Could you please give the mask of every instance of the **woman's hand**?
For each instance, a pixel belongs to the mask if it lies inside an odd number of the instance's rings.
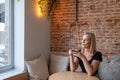
[[[73,56],[79,57],[82,61],[85,57],[81,52],[75,52],[77,53],[73,53]]]
[[[69,53],[69,55],[72,55],[72,50],[70,48]]]
[[[73,55],[74,53],[71,48],[69,51],[69,55]]]
[[[77,53],[72,49],[69,50],[69,55],[72,55]]]

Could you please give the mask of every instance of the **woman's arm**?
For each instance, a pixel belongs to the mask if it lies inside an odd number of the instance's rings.
[[[74,57],[71,50],[69,51],[70,59],[70,70],[73,72],[77,69],[79,61],[75,56]]]
[[[80,53],[76,54],[73,54],[73,56],[79,57],[83,62],[85,68],[87,73],[89,74],[87,75],[93,75],[95,73],[99,66],[100,62],[101,61],[95,60],[94,59],[90,65],[88,62],[88,61],[84,55]]]
[[[72,55],[70,55],[70,70],[73,72],[77,69],[78,65],[79,62],[77,58]]]
[[[83,58],[82,59],[83,63],[85,67],[86,71],[88,74],[89,75],[93,75],[97,70],[99,66],[100,62],[101,61],[95,60],[94,59],[90,65],[85,57]]]

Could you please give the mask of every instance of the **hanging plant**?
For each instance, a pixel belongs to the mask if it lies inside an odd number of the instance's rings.
[[[43,12],[43,15],[47,16],[51,16],[55,8],[55,0],[40,0],[38,1],[39,9],[40,7],[42,14]]]
[[[51,16],[56,6],[56,0],[49,0],[48,7],[48,16]]]
[[[43,15],[46,15],[46,12],[47,0],[39,0],[38,3],[40,9]]]

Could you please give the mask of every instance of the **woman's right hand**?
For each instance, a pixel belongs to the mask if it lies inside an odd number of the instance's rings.
[[[73,49],[70,49],[69,51],[69,55],[73,55],[73,54],[77,53],[77,51]]]
[[[72,55],[72,49],[69,50],[69,55]]]

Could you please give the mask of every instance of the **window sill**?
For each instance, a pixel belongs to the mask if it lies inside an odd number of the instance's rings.
[[[15,70],[11,70],[9,71],[4,73],[0,73],[0,80],[3,80],[9,77],[11,77],[18,74],[23,73],[23,70],[13,69]]]

